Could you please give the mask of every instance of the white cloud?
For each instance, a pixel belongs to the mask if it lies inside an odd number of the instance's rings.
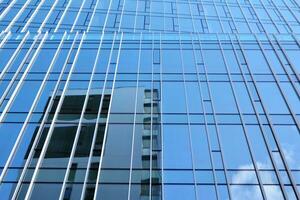
[[[231,186],[231,190],[232,198],[235,200],[261,200],[263,199],[261,191],[259,186],[257,185],[233,185]],[[231,177],[231,182],[236,184],[240,183],[241,184],[246,184],[257,183],[257,179],[256,174],[254,171],[246,171],[240,170],[242,171],[239,171]],[[275,185],[267,185],[263,187],[267,198],[267,200],[282,200],[283,198],[281,190],[279,186]],[[271,173],[264,173],[262,179],[267,183],[272,183],[274,182],[273,177]],[[250,166],[241,166],[240,169],[249,169]],[[260,167],[264,165],[259,163]]]

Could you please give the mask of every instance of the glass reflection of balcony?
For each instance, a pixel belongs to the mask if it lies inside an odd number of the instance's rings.
[[[64,98],[62,105],[58,113],[58,116],[57,121],[67,121],[78,122],[79,119],[82,111],[86,93],[86,91],[76,91],[71,93],[73,94],[71,95],[65,95]],[[101,95],[99,94],[90,94],[88,100],[87,105],[85,109],[84,116],[84,120],[96,120],[98,115],[99,108],[101,101]],[[108,109],[110,102],[110,95],[104,95],[104,97],[100,114],[100,118],[105,120],[107,117]],[[52,121],[58,105],[61,96],[56,96],[55,98],[48,117],[48,121],[50,122]]]

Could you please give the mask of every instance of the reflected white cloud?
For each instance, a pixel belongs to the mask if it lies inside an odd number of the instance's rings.
[[[261,191],[259,186],[257,185],[232,185],[231,188],[231,194],[233,199],[236,200],[261,200],[263,199]],[[257,179],[256,174],[252,171],[239,171],[231,177],[231,183],[240,184],[250,184],[257,183]],[[283,196],[280,187],[276,185],[268,185],[263,187],[267,198],[269,200],[282,200]],[[274,178],[271,173],[263,173],[263,178],[261,174],[261,176],[264,181],[266,183],[274,183]],[[249,169],[250,166],[244,165],[246,166],[241,166],[240,169]],[[263,166],[263,164],[259,163],[260,166]]]
[[[299,160],[297,160],[296,146],[295,148],[295,146],[291,144],[283,143],[282,146],[283,153],[286,160],[290,168],[295,169],[300,169],[300,164]]]
[[[282,193],[279,186],[277,185],[266,185],[268,186],[264,186],[264,190],[267,198],[269,200],[284,200]]]
[[[248,200],[261,200],[262,198],[261,192],[259,187],[258,186],[238,185],[233,185],[232,184],[231,189],[232,198],[236,200],[241,200],[239,199]],[[231,183],[239,184],[256,183],[257,183],[257,179],[255,173],[252,172],[254,171],[239,171],[231,177]],[[247,169],[251,168],[252,165],[245,165],[240,167],[240,169]]]

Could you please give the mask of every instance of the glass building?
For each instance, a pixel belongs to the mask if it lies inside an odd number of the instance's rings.
[[[300,200],[300,1],[293,0],[0,0],[0,200],[7,200],[80,200],[292,200]]]

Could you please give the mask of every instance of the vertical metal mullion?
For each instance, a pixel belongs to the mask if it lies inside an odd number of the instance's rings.
[[[120,15],[120,21],[118,31],[119,33],[121,31],[121,27],[124,13],[126,0],[123,0],[123,4],[121,14],[120,13],[121,17]]]
[[[192,22],[193,29],[194,30],[190,32],[197,32],[195,31],[196,29],[195,30],[194,18],[192,12],[191,5],[190,4],[190,0],[186,1],[188,2],[189,9]]]
[[[48,35],[48,32],[46,32],[35,52],[23,74],[20,79],[16,87],[6,105],[4,109],[3,110],[2,114],[0,116],[0,123],[2,123],[6,115],[8,110],[9,110],[16,96],[24,82],[25,78],[27,77],[28,73],[32,67],[34,62],[35,62],[36,58],[40,52],[40,50],[44,44],[44,42]]]
[[[8,34],[3,31],[1,31],[0,34],[0,39],[3,35]]]
[[[205,14],[203,5],[202,1],[199,1],[199,4],[202,8],[203,13],[204,17],[203,17],[206,24],[206,26],[205,26],[208,32],[209,32],[208,22],[206,14]],[[205,33],[204,28],[202,23],[203,32]],[[201,15],[200,12],[199,14]],[[198,9],[199,11],[199,8]]]
[[[163,109],[163,95],[162,97],[163,91],[163,69],[163,63],[162,54],[164,53],[160,53],[160,58],[161,62],[160,67],[160,92],[159,96],[160,96],[161,103],[160,107],[162,115],[161,113],[161,117],[160,121],[161,129],[161,171],[162,175],[161,186],[161,200],[164,200],[164,161],[163,163],[164,159],[164,136],[163,131],[164,127],[163,114],[164,116]],[[160,46],[160,51],[163,51],[162,46],[161,32],[160,34],[159,32]]]
[[[176,15],[177,20],[178,32],[177,34],[180,35],[182,34],[182,32],[180,28],[179,23],[178,8],[178,0],[174,0],[176,1],[174,2],[176,6],[176,13],[173,14]]]
[[[104,35],[104,31],[105,31],[108,19],[108,17],[110,13],[111,8],[110,10],[113,1],[111,0],[109,4],[108,10],[106,14],[104,24],[102,30],[102,37]],[[87,30],[89,33],[90,29],[90,28],[94,15],[93,15],[88,26]]]
[[[5,90],[0,98],[0,104],[1,106],[4,101],[6,96],[9,92],[10,89],[13,85],[17,77],[21,71],[25,64],[27,60],[30,56],[30,54],[34,52],[34,50],[33,50],[35,46],[38,42],[38,37],[39,39],[40,35],[39,33],[35,38],[33,42],[22,60],[16,71],[13,76],[10,80],[9,84],[8,85],[5,89]],[[13,60],[7,64],[8,65],[4,67],[7,68],[4,70],[8,70],[11,66],[14,60]],[[2,81],[1,78],[2,80],[5,74],[5,71],[2,71],[0,75],[0,81]],[[1,116],[0,118],[0,124],[1,122]]]
[[[137,107],[138,95],[139,87],[140,69],[141,60],[142,42],[142,32],[140,35],[139,44],[140,42],[139,47],[138,63],[137,76],[136,86],[135,103],[134,115],[133,124],[133,131],[132,140],[131,145],[132,143],[131,154],[130,166],[129,179],[128,197],[127,199],[130,200],[131,194],[132,175],[133,167],[133,159],[134,149],[136,128],[137,112]]]
[[[276,37],[275,36],[276,40],[276,41],[281,50],[289,64],[290,67],[295,74],[296,77],[299,82],[300,80],[300,73],[298,72],[297,71],[294,65],[291,61],[286,51],[281,44],[279,39]],[[294,34],[293,36],[294,38],[299,47],[300,47],[300,43],[296,38]]]
[[[212,151],[210,139],[209,134],[208,125],[206,117],[206,110],[203,102],[201,84],[201,80],[199,79],[199,75],[200,73],[197,65],[195,65],[196,67],[197,79],[197,83],[199,88],[199,92],[201,96],[201,107],[203,111],[204,118],[205,130],[205,134],[207,141],[207,145],[209,152],[210,164],[211,162],[212,170],[213,174],[214,186],[216,192],[216,196],[218,200],[220,199],[217,186],[217,179],[215,173],[216,170],[215,169],[212,156]],[[192,38],[193,55],[194,55],[196,61],[197,55],[195,51],[195,48],[194,39]],[[199,38],[198,39],[199,41]]]
[[[182,47],[181,36],[179,33],[179,42],[181,63],[182,71],[182,75],[184,87],[184,92],[186,108],[187,120],[189,136],[189,144],[191,155],[192,165],[193,177],[195,193],[195,199],[198,199],[198,193],[196,179],[195,161],[194,157],[193,148],[192,138],[191,134],[190,112],[188,102],[187,93],[187,89],[185,76],[185,72],[184,68],[185,68],[183,60],[182,51]]]
[[[60,51],[64,41],[66,34],[66,32],[63,36],[59,45],[51,62],[44,78],[37,93],[32,105],[31,106],[27,116],[20,131],[12,149],[10,152],[9,156],[1,173],[0,178],[0,183],[2,182],[4,177],[7,172],[9,166],[13,158],[13,157],[16,153],[17,149],[19,146],[24,134],[26,128],[28,124],[34,110],[42,93],[44,88],[45,88],[46,82],[48,79],[50,75],[50,73],[57,59],[57,57]]]
[[[79,138],[81,130],[82,124],[83,119],[84,121],[84,114],[88,103],[89,95],[92,85],[94,76],[95,74],[97,61],[97,57],[96,59],[93,66],[87,89],[86,94],[81,112],[79,120],[74,139],[72,148],[67,167],[64,178],[63,183],[60,194],[59,199],[59,200],[63,200],[65,191],[66,183],[69,176],[70,169],[72,164],[75,153]],[[101,48],[100,44],[97,52],[97,56],[100,51],[100,46]],[[101,41],[102,43],[102,40]]]
[[[86,1],[87,0],[83,0],[83,2],[81,4],[80,9],[79,9],[75,19],[74,21],[71,29],[70,32],[73,32],[78,20],[84,5]]]
[[[226,181],[227,189],[229,197],[229,199],[232,199],[231,189],[230,188],[229,181],[227,173],[227,168],[224,159],[222,144],[221,145],[219,134],[219,128],[218,123],[216,119],[216,115],[214,106],[211,93],[210,86],[210,82],[208,78],[207,71],[206,67],[205,60],[202,53],[202,47],[200,39],[198,34],[198,36],[200,49],[201,54],[202,54],[204,70],[205,75],[207,83],[208,91],[208,92],[210,99],[213,114],[213,118],[215,122],[216,133],[218,142],[219,144],[221,157],[224,170],[224,173]]]
[[[136,31],[136,27],[138,15],[137,13],[138,13],[139,0],[136,0],[136,4],[135,15],[134,26],[133,30],[134,34]]]
[[[0,44],[0,48],[1,48],[5,45],[9,38],[11,34],[10,30],[8,33],[6,33]],[[6,32],[2,32],[1,35],[5,33]]]
[[[228,10],[228,12],[233,23],[235,27],[236,31],[237,33],[238,31],[237,26],[235,20],[235,18],[234,18],[228,5],[226,0],[225,0],[225,4]],[[233,30],[232,32],[234,32]]]
[[[166,17],[165,10],[165,3],[164,5],[165,0],[162,0],[162,6],[163,10],[162,8],[163,12],[162,16],[163,14],[163,20],[164,18],[163,23],[163,31],[164,33],[167,32],[165,26],[166,26],[165,21]]]
[[[260,49],[262,52],[265,59],[274,79],[275,79],[276,84],[287,106],[298,129],[299,132],[300,130],[300,125],[297,119],[297,117],[295,113],[294,113],[292,108],[291,107],[291,106],[286,97],[281,86],[275,73],[271,66],[272,66],[268,59],[267,58],[265,54],[264,49],[261,44],[259,40],[255,34],[255,37],[259,45]]]
[[[300,20],[296,14],[295,16],[295,14],[291,8],[287,5],[286,0],[283,0],[283,2],[288,9],[292,14],[296,20],[299,25],[300,21]]]
[[[152,25],[151,21],[152,19],[152,14],[151,3],[152,1],[151,0],[149,1],[145,1],[145,6],[147,5],[147,2],[149,2],[149,8],[150,6],[149,11],[149,17],[148,32],[152,31],[150,29],[150,28]],[[146,7],[145,9],[146,17],[147,15],[147,10]],[[155,32],[154,30],[153,32]],[[152,39],[153,41],[153,38]]]
[[[26,195],[24,199],[27,200],[29,200],[31,196],[33,188],[34,183],[37,177],[38,172],[41,165],[47,149],[50,142],[51,136],[52,136],[56,120],[57,120],[59,112],[62,106],[62,104],[64,100],[65,94],[67,90],[70,80],[72,74],[74,69],[75,64],[77,61],[80,50],[85,37],[85,34],[83,34],[77,51],[69,73],[67,77],[67,79],[60,98],[53,118],[43,147],[39,158],[37,163],[31,180]]]
[[[89,32],[90,27],[92,20],[93,19],[97,9],[98,5],[98,3],[102,0],[96,0],[96,3],[93,9],[89,23],[87,27],[87,30],[85,31]],[[93,2],[92,6],[94,4],[94,0]]]
[[[259,16],[256,11],[252,3],[251,4],[251,0],[248,0],[248,1],[250,5],[250,6],[255,14],[255,15],[257,19],[256,19],[263,29],[263,30],[266,34],[267,32],[264,26],[263,25],[263,24],[260,19]]]
[[[89,23],[87,27],[87,32],[91,31],[90,30],[90,27],[96,12],[98,5],[98,3],[102,0],[96,0],[96,3],[92,12],[92,15],[90,19]]]
[[[264,199],[266,199],[266,195],[264,190],[259,172],[258,166],[257,166],[253,151],[251,144],[249,140],[249,137],[247,132],[246,127],[243,116],[241,108],[237,98],[236,91],[235,91],[231,75],[229,74],[231,73],[228,67],[228,66],[224,53],[221,42],[218,36],[217,37],[218,43],[221,51],[227,73],[229,80],[231,89],[233,93],[235,103],[237,107],[240,119],[242,123],[242,126],[247,145],[248,145],[249,152],[250,154],[251,160],[253,164],[257,179],[258,179],[259,187],[260,187],[263,198]]]
[[[278,26],[273,19],[266,8],[265,5],[262,0],[258,0],[261,2],[262,7],[265,11],[270,19],[270,20],[276,28],[279,34],[280,32]],[[289,28],[291,31],[291,28],[289,24],[285,19],[284,17],[283,17],[286,22],[286,24]],[[277,9],[279,11],[276,5],[275,3],[276,10]],[[280,11],[279,13],[281,14]]]
[[[80,199],[83,200],[85,195],[85,189],[87,184],[90,167],[93,154],[93,150],[96,142],[97,134],[100,118],[102,108],[103,104],[103,99],[104,99],[107,80],[107,78],[109,71],[109,65],[108,63],[107,69],[105,74],[105,78],[103,86],[101,93],[101,95],[99,107],[97,113],[96,124],[94,130],[91,148],[90,147],[89,157],[87,165],[87,169],[85,175],[83,187]],[[96,59],[95,65],[97,64],[99,59],[102,46],[103,39],[103,35],[102,34],[101,38],[99,47]],[[113,51],[114,41],[116,34],[115,32],[114,35],[112,45],[111,52]],[[111,53],[110,52],[109,64],[111,59]],[[103,34],[105,33],[101,33]]]
[[[280,63],[284,71],[287,75],[293,87],[295,92],[297,93],[299,99],[300,95],[300,93],[297,87],[296,87],[292,77],[291,76],[291,75],[286,68],[284,63],[281,59],[278,53],[278,51],[274,45],[271,38],[270,39],[269,35],[267,35],[268,40],[269,40],[272,47],[275,53],[276,57]],[[285,55],[284,52],[283,54]]]
[[[213,6],[215,11],[216,11],[217,15],[217,17],[219,21],[221,28],[221,29],[224,34],[224,29],[223,24],[221,20],[221,17],[220,16],[217,8],[214,0],[211,2],[213,2]],[[227,1],[225,0],[225,4],[227,5]]]
[[[253,32],[251,28],[250,24],[245,14],[243,9],[242,8],[241,4],[240,4],[239,0],[237,2],[238,7],[239,7],[244,18],[250,31],[251,34]]]
[[[25,4],[24,4],[18,12],[13,18],[8,25],[4,31],[4,32],[8,32],[15,23],[19,18],[23,12],[27,7],[31,0],[26,0]]]
[[[117,70],[118,72],[119,61],[121,49],[122,47],[123,33],[121,33],[119,44],[119,47],[117,55],[117,61],[115,69],[113,81],[112,90],[111,98],[108,110],[108,114],[106,124],[103,141],[103,148],[102,148],[100,160],[98,170],[96,181],[96,185],[95,189],[94,198],[92,199],[96,200],[97,195],[98,191],[100,176],[103,159],[106,140],[107,136],[109,120],[110,120],[110,114],[112,102],[114,91],[115,84],[116,80]],[[111,65],[111,63],[108,64]],[[113,46],[112,48],[114,48]]]
[[[94,144],[96,140],[97,133],[100,115],[101,113],[103,102],[105,89],[106,87],[107,79],[109,71],[110,64],[114,47],[115,37],[116,39],[116,33],[114,33],[111,50],[108,64],[105,76],[104,85],[103,84],[102,95],[100,101],[100,103],[97,116],[95,129],[94,130],[92,142],[92,146],[90,150],[90,156],[89,158],[86,172],[83,187],[83,191],[81,195],[81,200],[83,200],[85,193],[86,184],[88,177],[90,167],[91,163],[91,156],[93,152]],[[102,46],[102,42],[104,38],[106,25],[110,8],[107,13],[102,31],[101,37],[100,41],[101,41],[100,45]],[[92,19],[91,20],[89,24],[87,32],[89,30]],[[111,7],[112,1],[110,1],[109,8]],[[94,195],[95,195],[97,191],[95,187]],[[96,188],[98,184],[96,181]],[[97,58],[95,59],[99,59],[97,54]],[[106,145],[104,143],[104,141],[102,145]],[[97,0],[97,4],[99,1]],[[100,170],[100,168],[97,169]],[[94,14],[92,17],[93,18]],[[106,123],[107,124],[108,120]]]
[[[9,3],[8,7],[6,7],[2,13],[0,15],[0,21],[3,19],[10,10],[15,4],[17,1],[18,0],[13,0],[13,1]]]
[[[158,105],[157,100],[159,99],[155,99],[154,92],[155,80],[154,82],[156,72],[154,71],[155,69],[155,65],[156,65],[154,52],[156,51],[156,47],[155,47],[157,43],[156,40],[156,33],[152,33],[151,35],[152,49],[152,57],[151,72],[150,97],[150,123],[150,164],[149,171],[150,171],[149,175],[150,179],[149,184],[149,199],[151,200],[152,198],[152,191],[153,181],[152,179],[154,171],[156,173],[157,168],[157,165],[155,168],[153,172],[153,170],[153,144],[153,135],[155,130],[156,134],[158,130],[154,129],[153,126],[157,127],[162,123],[158,120],[158,112],[154,112],[154,103],[156,100],[157,106],[158,109]],[[160,36],[159,39],[159,51],[161,51],[161,45]],[[157,152],[156,151],[155,155],[157,160],[158,156]],[[155,119],[157,119],[154,123],[153,120],[156,115]]]
[[[40,27],[37,32],[40,33],[42,32],[42,30],[50,17],[50,16],[53,12],[54,9],[59,1],[60,0],[55,0],[54,4],[52,5],[49,11],[43,21]]]
[[[270,119],[269,114],[265,107],[264,103],[261,101],[260,101],[262,108],[265,114],[270,127],[273,134],[274,139],[276,143],[285,168],[290,177],[291,177],[290,173],[291,173],[286,161],[284,158],[283,151],[281,147],[280,148],[280,143],[279,143],[273,126]],[[250,65],[246,56],[244,56],[246,62],[247,63],[247,67],[249,71],[251,79],[252,79],[255,87],[255,89],[260,100],[262,99],[260,94],[257,88],[257,83],[255,79],[254,80],[253,75],[248,65]],[[282,192],[285,198],[288,196],[285,190],[284,189],[284,185],[281,179],[280,175],[278,171],[277,172],[276,170],[279,181]],[[244,50],[238,37],[237,36],[237,40],[242,51],[243,55],[246,55],[245,54]]]
[[[279,181],[279,184],[282,184],[281,177],[280,176],[279,171],[276,165],[275,159],[273,158],[272,151],[269,144],[268,145],[268,141],[267,137],[264,132],[263,125],[259,116],[259,114],[256,107],[254,103],[254,99],[252,97],[250,89],[248,85],[248,82],[245,76],[241,67],[240,61],[238,57],[238,55],[234,46],[233,44],[233,50],[236,58],[237,59],[239,68],[242,74],[243,80],[244,81],[247,92],[251,101],[250,101],[255,113],[256,119],[257,119],[260,130],[265,144],[267,146],[265,146],[267,150],[269,155],[277,177]],[[231,41],[231,36],[230,38],[232,45],[233,43],[232,39]],[[282,187],[280,187],[281,189],[284,187],[281,185]]]
[[[270,69],[274,79],[275,79],[276,84],[281,94],[284,99],[284,101],[286,104],[288,108],[297,127],[298,131],[300,131],[300,125],[297,119],[297,117],[295,113],[294,113],[292,108],[285,95],[282,89],[277,77],[274,72],[271,66],[271,65],[265,55],[264,50],[261,44],[256,35],[255,36],[257,41],[259,45],[268,64],[269,69]],[[291,183],[294,189],[296,195],[298,199],[300,199],[300,195],[298,191],[297,187],[290,170],[286,161],[285,161],[287,172],[289,176]],[[271,122],[268,115],[269,115],[266,111],[266,115],[269,122]],[[263,101],[262,104],[263,106]],[[271,123],[270,124],[272,127]],[[285,160],[284,158],[283,160]]]
[[[152,167],[153,159],[152,161],[153,155],[153,151],[152,153],[153,147],[153,90],[154,66],[153,62],[154,60],[154,48],[155,38],[153,32],[152,35],[152,56],[151,73],[151,83],[150,90],[151,88],[150,97],[150,133],[150,153],[149,157],[150,161],[149,172],[149,199],[151,200],[152,198]]]
[[[60,27],[61,24],[67,12],[68,11],[72,1],[74,0],[68,0],[68,3],[65,9],[64,9],[63,13],[58,22],[56,25],[55,30],[54,28],[54,33],[56,33]]]
[[[24,177],[29,164],[30,164],[30,160],[32,157],[34,153],[34,149],[37,144],[37,143],[42,132],[43,127],[46,122],[48,115],[51,110],[52,106],[54,102],[55,97],[55,93],[58,91],[60,82],[61,81],[63,76],[69,59],[76,42],[77,36],[77,34],[74,39],[71,47],[68,54],[65,62],[61,71],[58,79],[56,83],[55,87],[53,91],[53,94],[50,99],[46,110],[42,120],[40,124],[40,126],[33,143],[32,146],[32,147],[29,153],[26,161],[19,179],[12,197],[13,200],[17,199],[18,192],[20,188]]]
[[[272,18],[268,11],[268,9],[266,9],[264,2],[262,0],[258,0],[262,3],[261,4],[266,11],[271,20],[275,25],[277,30],[278,30],[278,33],[280,33],[280,32],[278,28],[275,23],[275,22]],[[277,3],[271,2],[275,5],[273,5],[280,14],[284,20],[286,24],[289,28],[292,33],[291,29],[292,31],[292,29],[289,23],[285,18],[286,17],[283,17],[276,4]]]
[[[35,9],[33,13],[31,14],[29,19],[26,23],[24,27],[22,28],[21,32],[25,32],[27,29],[27,28],[31,22],[38,12],[45,1],[46,0],[41,0],[39,4]]]
[[[15,59],[17,55],[20,51],[24,44],[29,34],[29,32],[27,32],[25,36],[23,38],[18,46],[14,52],[13,55],[11,55],[9,60],[5,66],[2,70],[0,74],[0,82],[1,82],[6,72],[9,68],[12,63]],[[1,44],[0,47],[1,48],[2,48]]]

